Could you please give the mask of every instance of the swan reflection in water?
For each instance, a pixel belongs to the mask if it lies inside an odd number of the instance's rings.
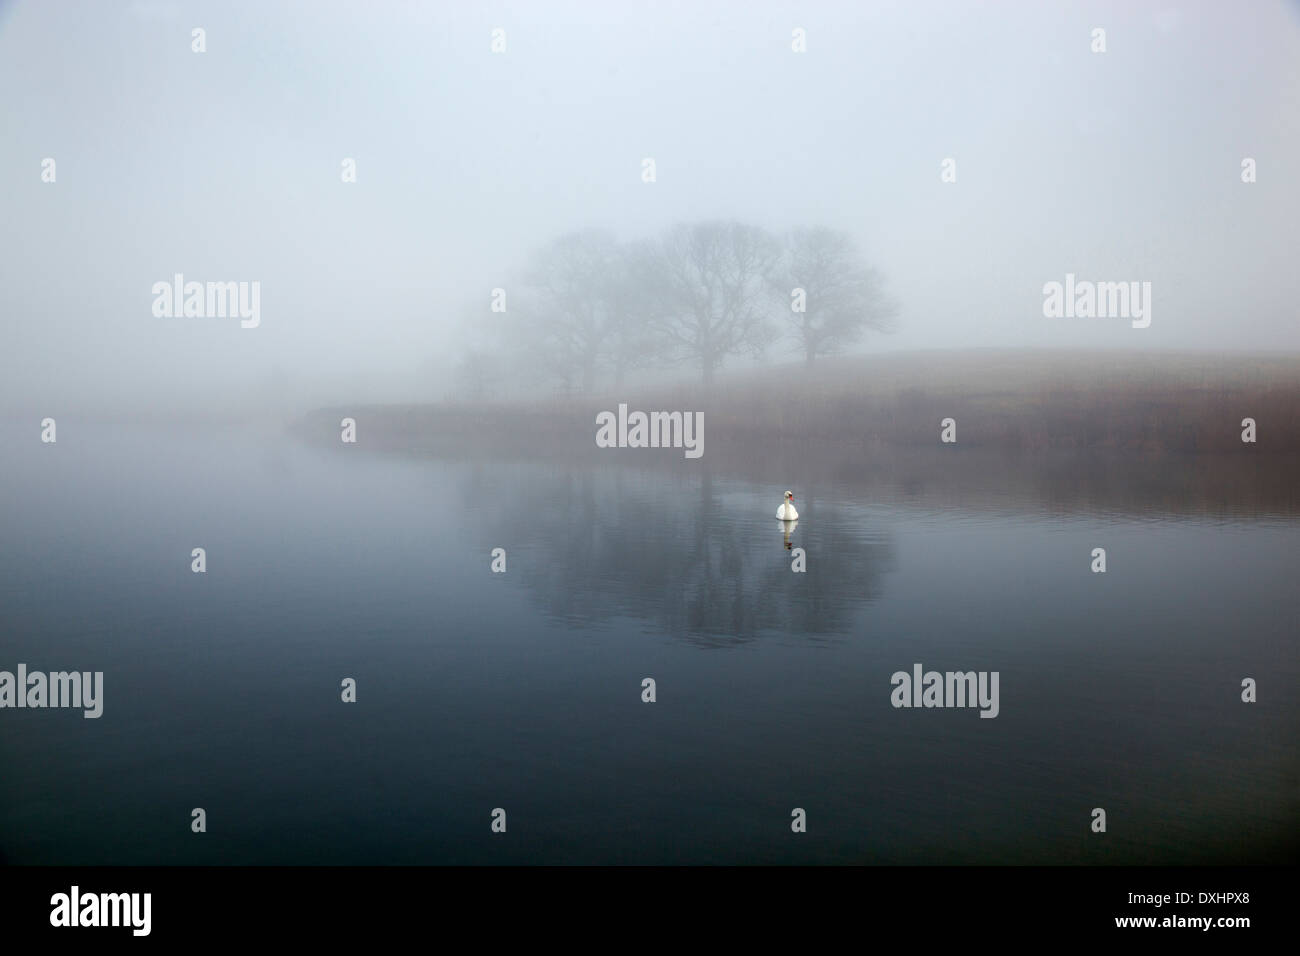
[[[782,528],[784,548],[791,551],[792,547],[791,536],[798,524],[798,520],[783,520],[780,523]]]

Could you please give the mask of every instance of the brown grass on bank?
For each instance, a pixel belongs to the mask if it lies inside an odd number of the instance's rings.
[[[522,441],[527,445],[591,445],[595,413],[626,403],[630,409],[705,411],[708,442],[824,442],[924,446],[938,443],[941,419],[954,417],[961,446],[1023,451],[1102,448],[1162,452],[1223,452],[1241,449],[1242,418],[1257,421],[1257,454],[1300,453],[1300,356],[1221,356],[1185,353],[989,351],[914,353],[823,360],[810,369],[797,364],[722,378],[710,392],[694,386],[633,388],[577,398],[510,403],[381,406],[368,412],[368,437],[409,447],[454,437],[470,444]]]
[[[738,378],[708,397],[698,389],[679,389],[654,407],[707,409],[713,434],[748,433],[812,440],[856,440],[923,447],[937,442],[942,418],[956,419],[958,439],[963,445],[1017,450],[1111,448],[1150,451],[1218,452],[1241,448],[1242,418],[1253,417],[1258,424],[1260,452],[1300,452],[1300,357],[1223,357],[1176,353],[975,352],[923,353],[825,361],[808,370],[800,366]]]
[[[821,362],[810,372],[800,366],[722,378],[709,395],[694,387],[662,388],[529,403],[350,406],[318,411],[299,424],[305,438],[339,450],[339,419],[354,417],[366,452],[463,460],[477,456],[655,468],[690,467],[788,487],[793,477],[838,485],[865,498],[891,496],[976,508],[1018,506],[1134,512],[1300,514],[1300,358],[1153,354],[968,352],[881,356]],[[706,453],[703,461],[684,463],[680,453],[647,448],[613,456],[594,445],[595,415],[623,403],[631,410],[704,411]],[[940,444],[940,421],[956,418],[958,444]],[[1258,423],[1258,443],[1242,444],[1240,422],[1248,416]]]

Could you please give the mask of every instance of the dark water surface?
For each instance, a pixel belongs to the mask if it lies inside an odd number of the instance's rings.
[[[270,432],[64,425],[56,445],[40,445],[31,427],[1,429],[6,456],[0,482],[0,669],[104,671],[104,716],[87,721],[78,710],[0,710],[0,858],[12,864],[280,863],[1157,863],[1294,861],[1300,812],[1297,729],[1300,521],[1280,514],[1164,516],[1142,507],[1082,514],[1013,499],[958,512],[919,494],[873,496],[850,484],[791,475],[777,486],[708,472],[707,459],[653,471],[619,465],[412,460],[316,447]],[[1000,672],[1000,716],[981,720],[976,709],[894,709],[890,676],[919,662],[927,669]],[[790,486],[802,516],[791,543],[807,552],[807,574],[794,574],[774,511]],[[1092,548],[1108,549],[1108,573],[1089,572]],[[1259,703],[1240,702],[1242,678],[1259,681]],[[1108,833],[1090,833],[1092,808],[1106,808]],[[191,808],[207,810],[208,833],[190,832]],[[808,833],[790,833],[792,808],[807,810]],[[490,573],[490,551],[507,549],[507,573]],[[193,547],[207,549],[207,574],[190,572]],[[357,679],[358,702],[340,702],[342,678]],[[507,834],[489,831],[494,807],[507,810]],[[641,702],[642,678],[656,679],[657,703]]]

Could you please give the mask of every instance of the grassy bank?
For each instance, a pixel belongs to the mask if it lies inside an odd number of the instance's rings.
[[[1014,450],[1110,448],[1155,452],[1225,452],[1241,450],[1241,420],[1249,416],[1258,422],[1258,441],[1252,452],[1270,455],[1300,452],[1300,357],[1225,357],[1179,354],[991,352],[921,353],[823,361],[812,367],[789,366],[722,379],[709,393],[697,387],[631,389],[576,398],[548,398],[537,402],[379,406],[365,408],[367,443],[413,450],[445,449],[449,439],[475,444],[523,441],[528,449],[592,445],[595,413],[624,401],[632,409],[704,410],[710,441],[801,441],[926,446],[938,443],[941,418],[957,419],[959,445]],[[317,412],[305,424],[309,430],[336,430],[339,416],[361,411],[342,407]]]
[[[526,403],[347,406],[318,410],[299,424],[299,431],[316,444],[339,446],[339,421],[346,416],[358,420],[358,446],[373,452],[458,458],[486,456],[658,467],[695,467],[783,485],[816,479],[964,506],[1028,498],[1057,507],[1299,513],[1300,505],[1300,357],[978,351],[866,357],[773,369],[721,379],[709,393],[697,387],[663,387]],[[666,448],[625,450],[614,456],[594,445],[595,415],[624,402],[632,409],[704,411],[705,457],[695,463]],[[940,443],[940,421],[950,417],[957,421],[957,444]],[[1257,421],[1258,442],[1243,444],[1241,420]]]

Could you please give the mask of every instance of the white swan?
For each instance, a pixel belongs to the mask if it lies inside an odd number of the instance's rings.
[[[793,500],[794,496],[792,492],[787,490],[784,496],[786,500],[783,503],[777,510],[776,514],[776,518],[782,520],[795,520],[799,518],[798,513],[793,504]]]

